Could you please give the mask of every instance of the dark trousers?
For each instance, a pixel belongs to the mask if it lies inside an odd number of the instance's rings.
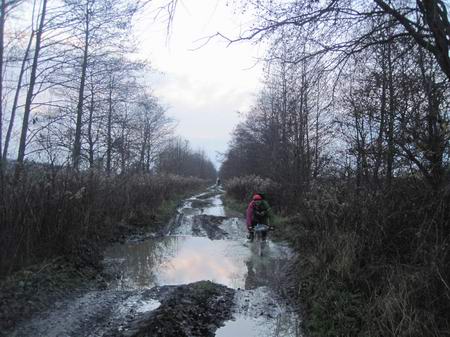
[[[249,230],[249,235],[248,237],[250,241],[253,241],[254,239],[255,234],[255,230],[254,229],[256,225],[252,225]],[[262,236],[261,234],[262,240],[266,240],[267,235],[267,231],[262,231]]]

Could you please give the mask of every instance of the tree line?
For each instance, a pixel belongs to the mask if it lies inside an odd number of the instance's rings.
[[[147,61],[136,58],[137,46],[132,33],[134,20],[148,2],[121,0],[117,1],[101,0],[70,1],[24,0],[6,0],[1,2],[0,33],[0,98],[0,156],[2,160],[1,170],[3,175],[8,160],[14,164],[16,180],[20,177],[26,159],[58,166],[70,167],[76,171],[88,168],[104,170],[108,173],[145,172],[157,172],[160,153],[170,151],[174,137],[174,122],[166,115],[166,109],[152,92],[146,80],[152,70]],[[192,153],[200,165],[210,165],[209,160],[203,155]],[[171,11],[173,4],[169,1],[159,9]],[[187,154],[196,151],[184,149]],[[191,170],[189,174],[197,174]]]
[[[369,3],[330,1],[320,5],[297,2],[283,4],[257,2],[253,5],[263,19],[261,26],[253,28],[238,39],[271,38],[272,44],[267,55],[264,87],[251,111],[235,130],[222,170],[227,177],[248,173],[259,173],[279,181],[285,179],[296,190],[307,190],[311,181],[332,171],[355,176],[358,185],[364,184],[376,187],[389,186],[394,176],[420,175],[434,188],[441,186],[447,177],[449,156],[449,76],[446,67],[448,56],[448,20],[445,3],[435,1],[432,9],[423,4],[398,4],[398,8],[381,1]],[[404,26],[404,19],[412,25],[411,16],[415,19],[414,28],[424,32],[418,37]],[[446,35],[447,45],[438,40],[439,33]],[[446,46],[446,50],[440,51],[439,43]]]
[[[101,255],[100,247],[110,240],[143,227],[147,230],[161,230],[168,220],[167,215],[174,211],[175,201],[202,188],[216,177],[215,167],[203,151],[193,149],[189,143],[176,136],[174,121],[168,116],[166,108],[152,91],[148,78],[153,70],[147,61],[139,59],[136,39],[133,35],[133,25],[138,15],[152,3],[148,1],[112,0],[0,0],[0,274],[2,278],[26,266],[59,256],[69,260],[78,267],[95,262]],[[154,10],[171,23],[176,2],[169,0]],[[84,256],[86,251],[96,252],[91,256]]]
[[[445,316],[448,305],[450,277],[448,243],[450,239],[449,223],[450,95],[450,28],[447,4],[443,1],[299,1],[247,1],[240,9],[254,15],[253,25],[237,37],[224,37],[231,43],[248,40],[267,43],[269,47],[264,62],[264,85],[250,110],[234,131],[219,174],[228,181],[228,189],[237,199],[246,200],[254,190],[265,189],[277,209],[290,218],[284,223],[289,238],[304,255],[299,261],[298,291],[307,316],[307,326],[312,336],[442,336],[447,334],[449,326]],[[244,191],[242,187],[252,185],[252,189]]]

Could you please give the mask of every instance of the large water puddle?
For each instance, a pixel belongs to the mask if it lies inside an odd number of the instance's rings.
[[[174,285],[185,284],[202,280],[209,280],[235,288],[244,287],[247,268],[244,261],[250,253],[242,244],[235,241],[217,240],[213,241],[205,237],[183,236],[169,236],[164,238],[148,240],[138,243],[132,243],[113,246],[106,253],[106,262],[112,262],[113,268],[118,268],[119,278],[116,283],[117,287],[124,289],[134,289],[151,288],[157,285]]]
[[[226,218],[220,194],[208,192],[187,200],[178,210],[177,227],[172,230],[172,235],[161,238],[148,239],[144,241],[115,245],[105,252],[105,263],[119,275],[111,287],[124,290],[139,289],[149,289],[159,285],[179,285],[204,280],[209,280],[236,289],[236,308],[234,318],[217,331],[216,336],[223,337],[246,336],[246,337],[301,336],[298,330],[298,316],[290,312],[275,295],[283,280],[292,253],[287,246],[269,241],[262,257],[258,255],[254,245],[245,242],[245,225],[242,218]],[[157,302],[139,304],[145,310],[157,307]],[[212,240],[207,237],[216,238],[217,231],[224,234],[217,240]],[[206,226],[204,222],[211,221],[210,226]]]
[[[228,240],[211,240],[205,237],[183,236],[168,236],[163,238],[151,239],[139,243],[118,244],[105,251],[105,262],[113,268],[119,276],[115,283],[116,287],[122,289],[140,289],[151,288],[157,285],[174,285],[185,284],[202,280],[210,280],[234,288],[252,289],[262,285],[279,282],[278,277],[282,275],[279,271],[287,263],[290,253],[287,249],[283,249],[276,245],[268,244],[266,256],[260,257],[246,244],[240,241]]]

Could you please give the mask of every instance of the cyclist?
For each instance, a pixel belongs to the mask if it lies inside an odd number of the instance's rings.
[[[269,225],[269,221],[272,217],[272,211],[269,204],[265,199],[264,194],[260,193],[255,193],[252,198],[252,199],[247,208],[246,217],[246,222],[248,233],[248,238],[251,243],[254,238],[254,227],[259,224]],[[267,235],[267,230],[262,233],[262,239],[265,240]]]

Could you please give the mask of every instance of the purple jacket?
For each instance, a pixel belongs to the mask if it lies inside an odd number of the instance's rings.
[[[252,223],[253,215],[253,209],[254,201],[252,200],[249,204],[247,208],[246,215],[246,224],[247,228],[250,228]]]

